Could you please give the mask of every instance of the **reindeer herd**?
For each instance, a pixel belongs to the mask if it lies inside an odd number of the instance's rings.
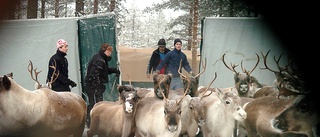
[[[199,77],[206,69],[206,63],[202,63],[203,71],[193,77],[179,73],[186,88],[174,90],[169,90],[171,79],[170,75],[159,74],[153,76],[154,90],[124,85],[118,85],[117,89],[119,93],[118,102],[102,101],[96,104],[90,112],[91,126],[86,133],[88,137],[98,136],[123,137],[193,137],[197,136],[212,137],[318,137],[320,133],[320,114],[316,104],[317,96],[310,90],[298,71],[293,65],[293,60],[283,67],[279,63],[282,53],[278,59],[273,58],[279,70],[272,69],[266,64],[269,51],[265,55],[261,53],[264,66],[260,69],[265,69],[274,73],[276,78],[273,85],[266,85],[259,83],[258,79],[251,75],[261,60],[257,53],[257,62],[251,71],[244,68],[241,61],[241,72],[235,71],[238,65],[232,64],[228,66],[224,58],[226,54],[222,56],[223,63],[227,69],[235,73],[234,77],[235,85],[231,87],[219,88],[210,87],[217,77],[216,73],[209,85],[198,85]],[[72,92],[55,92],[47,86],[43,86],[36,80],[39,73],[31,65],[29,71],[33,80],[37,82],[36,90],[27,90],[14,81],[12,72],[0,78],[0,137],[14,136],[31,137],[81,137],[84,131],[86,114],[86,104],[82,97]],[[35,71],[36,77],[32,76]]]

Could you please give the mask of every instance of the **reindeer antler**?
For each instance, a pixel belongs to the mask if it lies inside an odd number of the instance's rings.
[[[193,77],[191,78],[196,78],[202,74],[202,72],[203,74],[206,69],[206,57],[204,62],[202,62],[203,71],[199,73]]]
[[[215,76],[213,80],[212,80],[207,88],[203,91],[204,93],[205,94],[210,87],[217,77],[217,73],[215,71]],[[213,93],[212,92],[211,90],[210,94],[206,95],[203,95],[201,98],[201,99],[205,97],[209,96]]]
[[[187,79],[187,76],[183,75],[181,72],[182,59],[181,58],[178,70],[178,72],[180,75],[181,76],[185,79]]]
[[[272,72],[277,73],[281,73],[283,71],[287,70],[289,64],[287,65],[285,66],[287,67],[281,67],[279,64],[281,58],[283,54],[282,52],[281,54],[278,59],[278,61],[275,57],[274,55],[274,60],[276,63],[279,70],[279,71],[272,70],[272,69],[267,66],[267,57],[270,51],[270,49],[266,54],[265,56],[261,51],[261,55],[262,54],[264,60],[264,64],[265,68],[259,68],[262,69],[267,69]]]
[[[179,100],[178,102],[177,100],[177,104],[179,104],[181,102],[188,92],[189,86],[190,88],[190,83],[191,83],[189,78],[185,79],[187,80],[188,84],[186,89],[185,90],[184,94]]]
[[[235,68],[235,67],[239,66],[238,65],[230,63],[230,64],[232,68],[229,67],[226,63],[224,59],[224,57],[226,53],[224,53],[222,57],[222,60],[225,66],[230,70],[236,73],[240,73],[236,71]]]
[[[57,73],[56,72],[56,60],[54,60],[54,64],[49,66],[51,68],[54,70],[50,79],[51,80],[47,82],[49,83],[47,83],[50,89],[51,89],[51,84],[58,78],[59,74],[59,69]]]
[[[164,100],[168,103],[167,99],[164,94],[162,88],[161,90],[161,85],[160,85],[165,79],[166,81],[166,77],[163,77],[159,83],[158,82],[159,89],[162,95]]]
[[[125,75],[128,77],[129,81],[129,85],[133,85],[131,83],[131,77],[127,74]]]
[[[37,82],[38,86],[37,84],[37,89],[41,87],[41,85],[39,81],[38,80],[38,74],[43,70],[41,70],[37,72],[37,68],[33,69],[33,65],[32,61],[29,60],[28,70],[30,73],[32,79]],[[35,73],[35,77],[34,79],[33,72]]]
[[[244,74],[245,73],[248,75],[250,75],[256,68],[260,61],[260,58],[258,54],[256,53],[254,54],[256,54],[258,59],[255,65],[251,71],[249,71],[245,69],[244,70],[242,63],[243,65],[243,61],[241,61],[241,68]]]

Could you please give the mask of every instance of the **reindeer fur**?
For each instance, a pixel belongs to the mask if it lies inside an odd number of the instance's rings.
[[[119,137],[123,137],[134,136],[135,126],[134,121],[134,117],[136,110],[136,104],[139,100],[139,96],[137,96],[137,91],[130,85],[118,86],[118,90],[120,94],[119,98],[120,98],[117,102],[107,101],[101,101],[95,104],[93,108],[90,113],[91,121],[90,128],[87,132],[87,137],[92,137],[93,135],[106,136]]]
[[[41,88],[33,91],[27,90],[5,75],[4,77],[0,77],[0,136],[12,136],[35,137],[67,137],[71,135],[74,137],[81,137],[85,126],[86,110],[86,104],[82,97],[72,92],[56,92],[47,88]]]

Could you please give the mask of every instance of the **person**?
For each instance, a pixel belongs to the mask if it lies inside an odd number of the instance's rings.
[[[70,92],[71,90],[69,86],[74,87],[78,86],[77,85],[75,82],[70,79],[69,80],[68,69],[68,61],[66,57],[68,50],[68,42],[63,39],[59,39],[56,44],[57,52],[50,58],[48,68],[48,72],[46,82],[52,90],[60,92],[63,91],[68,91]]]
[[[183,83],[178,72],[178,71],[180,64],[180,60],[182,60],[182,66],[189,74],[193,76],[195,75],[193,72],[192,68],[191,68],[187,59],[187,56],[181,51],[182,45],[182,41],[178,38],[174,40],[174,49],[168,52],[162,62],[160,62],[156,69],[155,75],[160,73],[160,71],[166,64],[168,71],[168,75],[170,75],[172,77],[170,86],[170,90],[175,90],[180,88],[184,88]]]
[[[94,105],[96,103],[103,100],[103,94],[106,88],[104,84],[109,82],[109,78],[108,75],[114,73],[115,73],[118,78],[120,74],[120,70],[116,68],[109,67],[108,62],[112,59],[111,54],[113,50],[113,48],[110,44],[106,43],[105,43],[101,45],[100,49],[91,59],[88,64],[85,80],[85,90],[87,94],[89,103],[87,107],[87,126],[90,127],[90,112]]]
[[[156,71],[156,68],[161,61],[162,63],[162,61],[167,53],[170,51],[167,47],[166,49],[166,45],[165,38],[164,40],[163,38],[159,40],[157,46],[158,44],[158,48],[155,50],[153,52],[150,58],[147,68],[147,78],[150,78],[150,75],[152,71]],[[164,67],[160,70],[159,74],[167,74],[167,72],[166,67]]]

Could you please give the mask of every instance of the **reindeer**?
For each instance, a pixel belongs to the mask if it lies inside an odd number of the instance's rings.
[[[275,81],[273,86],[266,86],[257,91],[254,95],[254,98],[256,98],[264,96],[271,96],[278,97],[279,99],[280,96],[287,97],[292,95],[296,95],[307,94],[302,92],[305,91],[305,81],[301,80],[299,75],[296,75],[297,72],[292,72],[298,70],[291,70],[293,69],[292,62],[289,62],[285,67],[281,67],[279,63],[283,53],[282,53],[277,60],[274,55],[274,60],[276,63],[279,70],[279,71],[272,70],[267,64],[267,57],[270,51],[270,49],[265,55],[261,52],[262,55],[264,60],[264,66],[266,67],[259,69],[266,69],[274,73],[276,77]]]
[[[208,94],[208,92],[212,92],[212,94],[205,98],[203,98],[203,100],[205,107],[205,117],[206,123],[201,127],[201,131],[203,132],[204,137],[214,137],[218,136],[225,137],[231,137],[233,133],[234,132],[232,132],[235,127],[235,121],[242,121],[247,118],[247,114],[243,109],[241,105],[241,100],[238,93],[236,89],[232,87],[226,88],[210,88],[208,86],[209,90],[205,92]],[[199,86],[199,92],[202,92],[206,87],[205,87],[201,86],[200,88]]]
[[[247,119],[245,119],[244,124],[246,128],[249,137],[253,136],[274,137],[302,137],[304,136],[313,137],[310,132],[311,131],[311,127],[316,125],[319,121],[319,112],[315,113],[315,105],[309,109],[305,104],[300,101],[303,95],[298,96],[294,96],[289,98],[283,98],[279,99],[275,97],[271,96],[266,96],[254,99],[254,100],[249,102],[244,108],[248,115]]]
[[[171,77],[169,75],[163,74],[156,74],[153,76],[154,88],[154,93],[158,98],[163,99],[165,98],[162,95],[162,91],[164,94],[166,99],[167,97],[168,99],[169,90],[170,92]]]
[[[234,69],[239,65],[233,64],[232,63],[230,68],[226,63],[224,58],[225,56],[225,54],[223,54],[222,59],[224,65],[230,70],[236,74],[234,74],[235,86],[236,88],[240,97],[252,97],[256,90],[264,86],[265,85],[260,84],[256,78],[250,75],[255,69],[259,63],[260,61],[259,55],[256,53],[258,59],[257,62],[251,71],[249,71],[243,68],[242,61],[241,62],[241,68],[243,72],[243,73],[238,72]]]
[[[181,120],[182,126],[181,133],[179,134],[191,137],[195,137],[197,134],[199,127],[203,126],[205,123],[205,108],[206,106],[204,105],[203,98],[207,97],[211,94],[205,94],[208,89],[208,88],[205,90],[206,91],[200,93],[199,96],[195,97],[191,97],[190,95],[186,95],[182,102],[182,109]],[[217,75],[215,75],[215,77],[209,85],[208,87],[209,87],[210,87],[217,77]],[[179,74],[184,77],[186,77],[182,74]]]
[[[159,88],[161,92],[163,99],[163,100],[158,99],[160,98],[152,98],[148,97],[146,98],[142,98],[137,104],[137,109],[135,117],[135,121],[137,130],[136,131],[135,136],[139,137],[142,136],[147,136],[162,137],[167,136],[174,137],[178,137],[180,133],[181,129],[181,112],[182,114],[181,107],[181,102],[186,95],[187,93],[187,89],[184,94],[181,98],[174,100],[172,100],[168,99],[162,91],[160,84],[158,84]],[[161,83],[167,79],[162,79],[159,83]]]
[[[86,104],[82,97],[75,93],[69,92],[56,92],[48,88],[42,88],[32,91],[28,90],[21,86],[12,79],[6,75],[0,78],[0,136],[12,136],[35,137],[67,137],[71,136],[76,137],[82,137],[85,125],[86,111]]]
[[[178,71],[178,72],[180,75],[183,81],[184,87],[185,90],[187,86],[189,82],[188,82],[190,79],[190,85],[188,91],[189,89],[188,93],[191,97],[195,97],[199,96],[198,90],[199,82],[199,76],[205,72],[206,68],[206,57],[204,62],[202,62],[203,71],[202,71],[196,75],[194,76],[188,77],[184,75],[181,75],[180,71]],[[180,63],[179,70],[182,70],[181,69],[181,60]]]
[[[54,60],[54,65],[52,66],[48,66],[51,68],[53,68],[54,72],[53,70],[53,74],[50,80],[44,85],[39,82],[37,78],[39,73],[43,70],[37,71],[37,68],[35,68],[34,70],[32,61],[29,60],[28,70],[30,74],[32,79],[37,82],[35,84],[35,89],[46,88],[47,88],[51,89],[52,87],[52,83],[57,79],[59,75],[59,70],[56,74],[56,60]],[[35,77],[33,77],[33,72],[35,73]]]
[[[133,136],[135,127],[134,121],[134,117],[136,109],[136,105],[139,99],[139,96],[137,96],[137,90],[131,85],[118,85],[118,90],[120,99],[116,102],[108,101],[103,101],[96,103],[90,113],[91,121],[90,128],[87,132],[87,137],[93,137],[93,135],[105,136],[120,137],[120,136],[124,137]]]
[[[290,134],[288,133],[297,134],[301,134],[306,135],[309,137],[319,137],[320,135],[320,128],[319,130],[320,122],[320,118],[319,107],[317,107],[317,103],[318,97],[316,94],[309,93],[311,94],[303,95],[299,95],[294,101],[292,105],[287,108],[281,113],[275,117],[272,121],[273,126],[283,133],[284,134]]]

